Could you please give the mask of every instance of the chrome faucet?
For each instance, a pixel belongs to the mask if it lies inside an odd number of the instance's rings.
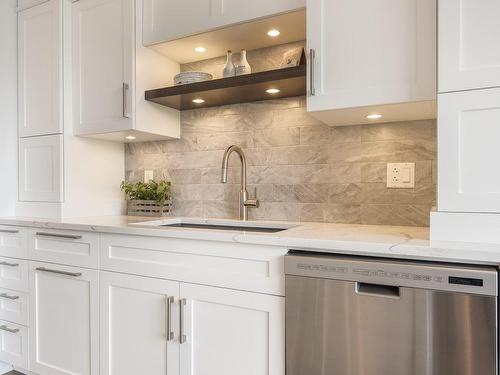
[[[246,189],[246,175],[247,161],[242,149],[238,146],[232,144],[225,152],[223,158],[222,164],[222,168],[221,183],[227,183],[228,163],[230,155],[235,152],[239,155],[242,166],[241,177],[241,188],[239,194],[239,220],[248,220],[248,208],[255,208],[259,206],[259,201],[256,199],[252,199],[248,198],[248,193]]]

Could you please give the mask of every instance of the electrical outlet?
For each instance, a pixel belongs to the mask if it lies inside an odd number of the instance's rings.
[[[154,179],[154,171],[152,170],[145,170],[144,173],[144,182],[146,183]]]
[[[415,188],[415,163],[387,163],[387,188]]]

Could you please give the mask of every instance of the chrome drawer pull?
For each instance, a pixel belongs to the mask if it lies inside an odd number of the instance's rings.
[[[0,229],[0,233],[5,233],[14,234],[19,233],[19,230],[12,230],[4,229]]]
[[[72,240],[82,239],[82,236],[80,235],[72,235],[60,234],[41,232],[36,232],[36,236],[61,238],[66,239],[74,239]]]
[[[62,271],[58,270],[50,269],[43,267],[37,267],[36,270],[50,273],[59,274],[67,276],[78,277],[82,276],[82,273],[78,272],[73,273],[73,272]]]
[[[0,265],[12,267],[17,267],[20,265],[17,263],[11,263],[3,261],[2,262],[1,260]]]
[[[9,328],[5,325],[1,325],[0,328],[0,330],[6,331],[10,333],[18,333],[19,331],[19,329],[13,329]]]
[[[11,300],[16,300],[20,298],[19,296],[11,296],[5,293],[1,293],[0,296],[0,298],[5,298]]]
[[[174,333],[172,327],[173,327],[172,322],[172,306],[174,302],[174,297],[167,297],[167,315],[166,320],[167,318],[167,325],[166,323],[167,329],[167,341],[170,341],[174,339]]]
[[[186,342],[187,341],[187,337],[186,337],[184,325],[185,325],[185,316],[184,318],[185,311],[185,307],[187,303],[187,299],[182,299],[178,302],[180,302],[180,344],[182,344]]]

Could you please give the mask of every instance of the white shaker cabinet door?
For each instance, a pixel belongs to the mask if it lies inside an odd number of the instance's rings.
[[[500,158],[499,140],[500,136],[500,88],[488,89],[439,94],[438,133],[438,207],[439,211],[470,212],[500,212],[500,175],[496,166],[497,162]]]
[[[284,298],[247,292],[190,284],[181,283],[180,293],[181,297],[181,342],[180,346],[181,356],[181,375],[285,375],[285,363]]]
[[[275,0],[271,1],[263,0],[250,1],[246,0],[164,0],[160,1],[154,0],[144,0],[144,27],[143,41],[145,45],[149,45],[161,42],[173,40],[192,35],[210,31],[243,22],[304,8],[307,0]]]
[[[61,202],[63,193],[63,139],[62,135],[52,135],[39,137],[21,138],[19,141],[19,201],[25,201],[50,202]]]
[[[179,375],[179,343],[178,339],[179,325],[178,303],[179,283],[170,281],[106,272],[101,272],[100,286],[101,362],[100,375],[135,375],[139,374],[156,375]]]
[[[19,136],[21,137],[62,133],[62,71],[61,62],[62,56],[61,41],[62,37],[61,2],[57,0],[52,0],[19,12],[18,17],[18,76]]]
[[[133,125],[133,73],[134,45],[134,0],[85,0],[73,2],[72,8],[73,28],[73,122],[75,134],[83,135],[88,134],[105,133],[131,129]]]
[[[500,86],[500,0],[438,0],[439,7],[438,11],[439,19],[439,42],[439,92],[447,92]]]
[[[98,271],[46,263],[30,262],[30,352],[30,370],[37,374],[50,375],[98,375],[99,367],[98,349],[99,345]]]
[[[383,113],[382,122],[434,118],[436,93],[436,0],[307,0],[308,89],[307,110],[329,125],[349,125],[373,122],[365,116],[374,113]]]

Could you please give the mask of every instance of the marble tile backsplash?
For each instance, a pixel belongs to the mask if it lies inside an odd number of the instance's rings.
[[[285,99],[186,111],[181,114],[182,136],[181,140],[128,144],[126,148],[126,178],[133,181],[143,180],[144,170],[154,170],[155,178],[165,178],[173,181],[174,215],[204,217],[237,218],[240,170],[238,156],[232,155],[228,184],[220,184],[220,171],[223,152],[231,144],[241,145],[248,157],[248,190],[253,197],[255,191],[261,204],[259,208],[250,210],[250,219],[428,226],[429,213],[436,200],[436,126],[434,120],[338,127],[328,127],[306,113],[304,96]],[[416,162],[416,185],[414,189],[386,189],[386,166],[387,162]]]

